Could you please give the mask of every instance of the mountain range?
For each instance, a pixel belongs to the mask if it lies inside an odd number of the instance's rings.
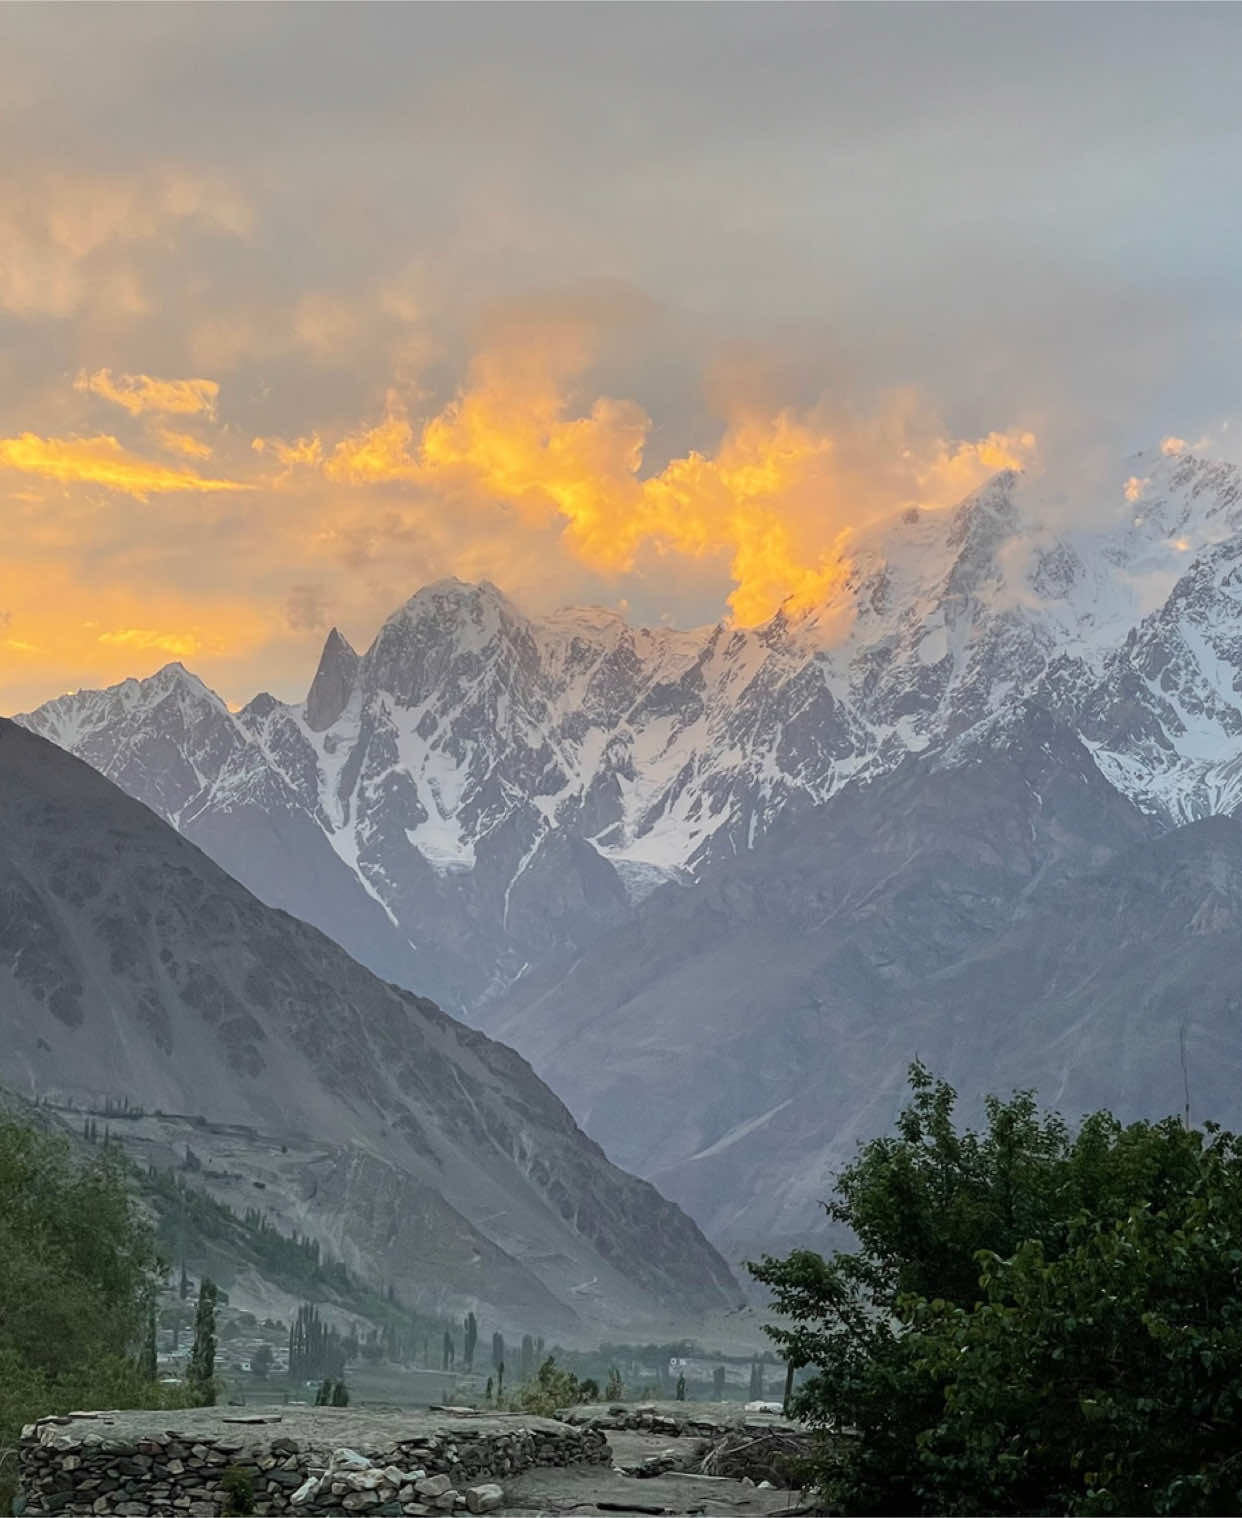
[[[1185,1047],[1203,1112],[1229,1115],[1241,963],[1234,954],[1234,813],[1242,801],[1242,475],[1231,465],[1160,450],[1128,460],[1106,500],[1042,501],[1037,483],[1003,472],[952,510],[907,509],[844,538],[833,592],[817,607],[783,610],[759,628],[639,629],[598,608],[527,618],[494,586],[438,582],[393,612],[362,655],[333,630],[304,703],[259,696],[235,713],[179,664],[104,691],[68,694],[19,719],[142,799],[259,896],[321,928],[382,976],[422,990],[522,1051],[614,1158],[652,1178],[732,1249],[801,1234],[853,1144],[891,1119],[906,1061],[918,1051],[975,1100],[984,1089],[1030,1083],[1071,1109],[1104,1101],[1131,1111],[1180,1105]]]

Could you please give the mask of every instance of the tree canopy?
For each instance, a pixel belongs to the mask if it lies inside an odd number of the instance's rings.
[[[38,1417],[83,1406],[153,1405],[151,1323],[160,1268],[152,1231],[130,1199],[123,1159],[108,1145],[86,1158],[75,1155],[66,1138],[0,1113],[0,1499],[10,1491],[15,1474],[15,1443],[22,1424]]]
[[[849,1513],[1242,1513],[1242,1459],[1236,1431],[1242,1400],[1242,1140],[1211,1125],[1196,1131],[1174,1119],[1125,1126],[1105,1111],[1086,1118],[1075,1133],[1056,1114],[1041,1114],[1031,1093],[988,1099],[984,1131],[958,1131],[953,1089],[916,1063],[910,1071],[911,1097],[892,1134],[867,1144],[841,1175],[827,1214],[853,1231],[858,1247],[825,1257],[806,1250],[751,1266],[785,1321],[769,1330],[789,1360],[817,1370],[796,1396],[796,1409],[826,1431],[817,1475],[831,1503]]]

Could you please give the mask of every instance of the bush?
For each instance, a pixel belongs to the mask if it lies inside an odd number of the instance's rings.
[[[984,1133],[956,1131],[953,1090],[917,1065],[911,1071],[912,1100],[898,1120],[898,1135],[868,1144],[842,1175],[828,1215],[854,1229],[859,1248],[823,1258],[807,1250],[751,1267],[792,1325],[769,1330],[792,1363],[819,1371],[794,1397],[796,1411],[836,1437],[822,1444],[816,1473],[829,1502],[852,1513],[1206,1513],[1239,1511],[1242,1469],[1236,1438],[1237,1409],[1242,1405],[1242,1140],[1216,1129],[1190,1130],[1175,1120],[1124,1127],[1107,1112],[1087,1118],[1073,1137],[1058,1116],[1039,1116],[1030,1093],[988,1103]]]
[[[540,1367],[535,1377],[519,1386],[509,1402],[513,1409],[551,1417],[556,1411],[573,1405],[582,1400],[580,1383],[572,1373],[557,1366],[553,1356],[549,1356]]]
[[[255,1489],[253,1474],[245,1468],[235,1465],[226,1468],[221,1477],[221,1485],[225,1498],[225,1513],[232,1515],[249,1515],[254,1513]]]

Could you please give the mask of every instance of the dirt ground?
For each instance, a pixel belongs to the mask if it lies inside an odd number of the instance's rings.
[[[620,1475],[604,1467],[535,1468],[505,1481],[505,1514],[641,1514],[645,1513],[766,1516],[799,1507],[799,1494],[788,1490],[764,1489],[731,1480],[705,1479],[674,1473],[648,1478]],[[672,1451],[689,1463],[699,1443],[695,1439],[667,1439],[657,1435],[609,1430],[609,1441],[617,1466],[636,1466],[648,1457]]]

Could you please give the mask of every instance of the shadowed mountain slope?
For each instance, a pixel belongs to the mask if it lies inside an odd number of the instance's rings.
[[[176,832],[85,764],[12,723],[0,721],[0,1001],[5,1013],[0,1075],[18,1089],[83,1101],[125,1097],[151,1110],[196,1114],[325,1147],[334,1158],[323,1166],[321,1232],[339,1239],[367,1238],[371,1257],[349,1261],[417,1301],[421,1292],[485,1301],[506,1321],[570,1333],[584,1324],[674,1317],[732,1304],[738,1291],[727,1269],[690,1220],[649,1186],[612,1166],[520,1056],[442,1013],[433,1003],[376,979],[318,931],[258,901]],[[416,1208],[439,1245],[436,1280],[417,1280],[397,1246],[401,1219]],[[303,1211],[312,1233],[316,1223],[314,1190]]]

